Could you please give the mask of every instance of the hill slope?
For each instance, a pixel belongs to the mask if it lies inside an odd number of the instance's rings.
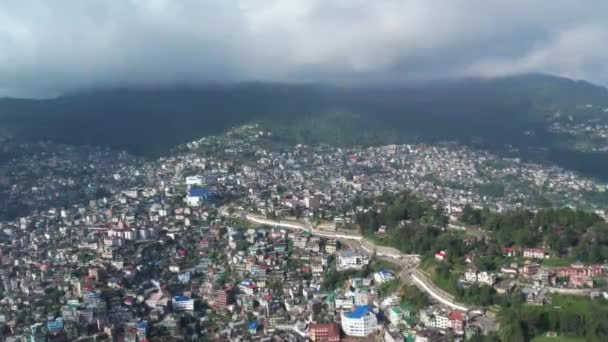
[[[608,90],[588,83],[550,76],[534,74],[492,79],[471,79],[455,81],[439,81],[406,85],[363,87],[338,87],[318,85],[293,85],[254,83],[186,88],[131,90],[123,89],[72,94],[49,100],[0,99],[0,125],[8,129],[19,139],[35,140],[44,138],[72,144],[94,144],[126,149],[134,153],[155,155],[181,143],[206,135],[219,133],[232,126],[254,121],[262,123],[277,133],[278,137],[290,142],[346,144],[377,144],[416,141],[454,140],[466,143],[475,143],[490,148],[500,149],[507,145],[536,150],[563,151],[556,148],[558,137],[547,131],[546,118],[558,111],[577,115],[583,105],[592,104],[599,108],[608,107]]]

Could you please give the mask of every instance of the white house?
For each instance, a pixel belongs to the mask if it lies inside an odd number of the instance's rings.
[[[548,258],[548,254],[546,252],[544,248],[526,248],[523,250],[523,254],[524,258],[528,258],[541,259]]]
[[[496,281],[496,275],[492,273],[487,272],[483,271],[485,272],[479,272],[477,275],[477,282],[489,285],[490,286],[492,286]]]
[[[487,271],[480,272],[472,270],[469,270],[465,272],[464,277],[465,282],[470,283],[481,283],[486,284],[492,286],[496,281],[496,275],[492,273],[486,272]]]

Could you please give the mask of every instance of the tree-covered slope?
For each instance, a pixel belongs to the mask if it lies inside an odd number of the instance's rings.
[[[294,85],[255,83],[155,89],[121,89],[83,92],[46,100],[0,99],[0,125],[20,139],[49,139],[72,144],[91,144],[122,148],[141,154],[158,154],[180,143],[206,135],[219,133],[232,126],[250,122],[259,122],[276,132],[278,138],[297,143],[328,143],[341,145],[398,143],[416,141],[453,140],[501,148],[506,145],[537,149],[551,149],[556,145],[554,136],[546,131],[545,118],[560,110],[574,114],[584,104],[593,104],[599,108],[608,107],[608,92],[605,88],[563,78],[536,74],[500,78],[439,81],[403,85],[357,86]]]

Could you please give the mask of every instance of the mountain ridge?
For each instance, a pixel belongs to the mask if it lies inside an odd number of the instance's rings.
[[[210,134],[218,134],[233,126],[254,122],[276,132],[277,137],[291,143],[327,143],[339,145],[371,145],[417,141],[453,140],[463,143],[473,143],[496,149],[509,144],[518,148],[553,149],[560,138],[546,131],[546,118],[560,112],[577,116],[583,106],[591,104],[599,108],[608,107],[608,89],[588,82],[541,74],[523,74],[497,78],[473,78],[445,81],[440,80],[397,85],[370,86],[352,85],[331,85],[314,83],[292,84],[253,82],[198,86],[191,85],[141,89],[121,88],[77,92],[50,99],[0,99],[0,125],[9,128],[16,139],[31,140],[46,139],[76,145],[98,145],[127,150],[135,154],[159,155],[179,144]]]

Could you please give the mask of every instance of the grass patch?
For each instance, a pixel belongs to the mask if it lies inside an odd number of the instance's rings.
[[[538,336],[531,340],[531,342],[582,342],[586,341],[584,337],[566,336],[549,337],[547,336]]]
[[[559,307],[560,309],[565,310],[570,312],[574,312],[582,314],[586,313],[591,312],[592,308],[591,309],[592,304],[591,300],[587,297],[571,296],[556,295],[552,295],[552,301],[551,306],[555,308],[555,307]]]

